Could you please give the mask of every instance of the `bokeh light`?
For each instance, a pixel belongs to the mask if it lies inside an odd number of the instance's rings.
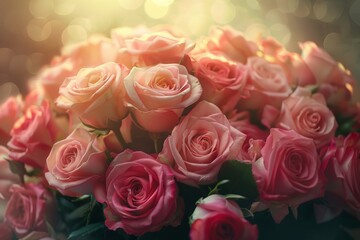
[[[357,79],[360,79],[360,51],[358,47],[360,36],[360,0],[276,0],[272,1],[264,0],[154,0],[13,0],[0,2],[0,84],[5,81],[13,81],[23,85],[22,90],[26,89],[25,82],[35,74],[43,66],[49,63],[52,57],[60,52],[61,46],[85,40],[94,33],[99,33],[109,37],[111,29],[122,27],[134,27],[142,24],[150,27],[162,24],[168,24],[173,25],[193,39],[207,34],[212,25],[229,25],[241,31],[249,38],[255,39],[261,36],[271,36],[293,51],[299,51],[298,42],[309,40],[314,41],[350,69]]]

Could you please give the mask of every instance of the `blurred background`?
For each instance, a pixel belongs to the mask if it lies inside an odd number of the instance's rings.
[[[64,0],[0,0],[0,84],[10,81],[15,82],[22,92],[26,91],[26,81],[39,70],[42,65],[47,64],[54,55],[58,54],[63,45],[84,40],[94,33],[101,33],[109,37],[111,29],[115,27],[145,25],[149,27],[160,24],[169,24],[174,25],[183,31],[194,40],[199,36],[207,34],[212,25],[230,25],[236,29],[241,31],[249,38],[254,39],[260,34],[264,36],[272,36],[285,45],[289,50],[299,52],[298,42],[310,40],[327,50],[335,59],[343,63],[353,74],[359,83],[360,74],[360,0],[211,0]]]

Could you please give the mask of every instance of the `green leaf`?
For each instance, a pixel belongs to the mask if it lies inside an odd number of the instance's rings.
[[[226,194],[224,197],[227,199],[247,199],[245,198],[247,197],[243,196],[236,194]]]
[[[220,189],[219,187],[222,185],[223,185],[229,182],[229,180],[228,179],[224,179],[224,180],[219,181],[212,190],[211,188],[210,191],[208,194],[208,196],[210,195],[219,193]]]
[[[226,179],[230,182],[222,187],[222,192],[224,195],[229,194],[234,194],[244,196],[250,199],[254,199],[258,197],[258,192],[255,180],[252,174],[252,165],[249,163],[244,163],[237,160],[229,160],[224,163],[221,168],[218,175],[218,180]]]
[[[70,240],[79,239],[97,231],[105,227],[103,223],[94,223],[85,226],[77,230],[72,232],[68,237],[68,240]]]

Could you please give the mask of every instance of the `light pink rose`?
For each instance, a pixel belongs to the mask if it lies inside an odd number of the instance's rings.
[[[337,126],[336,120],[333,114],[326,105],[325,100],[321,94],[317,94],[311,95],[310,91],[304,88],[298,87],[291,96],[283,101],[281,110],[277,125],[282,128],[288,129],[292,129],[304,136],[313,139],[317,147],[319,148],[327,144],[334,137]]]
[[[152,132],[164,132],[171,131],[173,127],[177,124],[184,109],[197,101],[200,97],[202,92],[202,88],[197,78],[191,75],[187,72],[186,68],[181,65],[175,64],[160,64],[155,66],[146,68],[138,68],[134,67],[129,74],[124,80],[124,84],[126,92],[126,104],[130,109],[137,123],[146,130]]]
[[[12,240],[13,238],[13,232],[11,228],[6,222],[2,222],[1,224],[0,222],[0,239],[5,240]]]
[[[248,40],[244,37],[242,33],[228,26],[224,27],[215,27],[210,30],[210,35],[206,42],[206,47],[207,51],[217,52],[221,52],[233,60],[244,64],[247,62],[247,58],[251,57],[256,55],[258,48],[255,42]]]
[[[283,45],[282,45],[274,39],[270,37],[259,40],[259,45],[263,55],[267,59],[271,62],[279,65],[283,68],[287,78],[290,85],[295,86],[304,86],[314,84],[316,83],[316,79],[312,72],[308,66],[298,53],[291,52],[287,51]]]
[[[57,240],[53,238],[52,238],[49,233],[45,232],[42,232],[34,231],[30,233],[24,237],[18,240]]]
[[[58,107],[67,109],[75,113],[85,124],[98,128],[109,128],[109,121],[117,122],[126,116],[127,111],[123,103],[123,93],[122,82],[124,78],[128,73],[128,69],[123,65],[121,65],[111,62],[92,68],[82,68],[77,75],[73,77],[65,79],[59,90],[59,96],[56,101]]]
[[[248,73],[247,76],[247,84],[245,88],[250,92],[250,96],[248,98],[241,101],[240,106],[246,109],[259,109],[263,108],[265,104],[270,104],[276,107],[280,107],[282,100],[289,96],[292,91],[289,85],[287,78],[283,69],[278,65],[274,63],[269,62],[263,58],[259,57],[250,57],[247,62]]]
[[[23,107],[23,103],[20,96],[16,96],[18,97],[10,97],[5,100],[0,106],[0,144],[5,145],[11,138],[10,132],[14,124],[17,120],[22,114]]]
[[[304,137],[292,130],[287,130],[272,128],[264,146],[261,151],[263,157],[254,162],[252,170],[257,184],[260,195],[260,199],[264,202],[269,204],[274,218],[276,222],[280,222],[284,216],[288,214],[288,207],[295,209],[302,203],[323,196],[324,190],[324,175],[323,171],[316,147],[312,139]]]
[[[94,67],[108,62],[112,62],[116,61],[117,55],[115,46],[111,40],[103,36],[97,35],[91,36],[85,41],[78,43],[67,45],[62,49],[61,54],[57,60],[58,62],[69,61],[75,65],[77,69]],[[57,65],[57,62],[54,60],[52,64]]]
[[[194,74],[199,80],[203,88],[203,93],[201,99],[211,102],[220,107],[225,113],[233,110],[239,99],[248,95],[244,89],[246,82],[247,68],[243,65],[229,60],[223,56],[217,54],[217,55],[208,52],[206,53],[192,56],[195,60],[193,64]]]
[[[42,69],[40,73],[34,78],[39,80],[42,88],[43,88],[44,92],[44,94],[49,100],[54,101],[59,95],[59,89],[65,79],[72,76],[76,75],[79,69],[78,68],[71,60],[67,59],[60,63],[51,65]]]
[[[141,235],[147,232],[158,231],[164,226],[169,225],[179,224],[177,213],[178,203],[178,191],[174,176],[168,166],[157,161],[151,156],[143,152],[134,152],[130,150],[127,150],[117,155],[110,165],[106,173],[106,184],[96,187],[95,196],[98,201],[106,204],[104,212],[106,218],[105,224],[109,229],[114,230],[121,228],[128,234],[137,235]]]
[[[10,166],[7,160],[9,154],[9,150],[3,146],[0,146],[0,200],[3,199],[8,199],[10,195],[9,190],[12,184],[19,184],[20,180],[19,176],[15,174],[10,170]]]
[[[34,167],[38,167],[43,168],[47,157],[53,144],[56,140],[59,131],[56,126],[52,116],[52,113],[47,102],[43,102],[43,104],[39,106],[31,105],[33,106],[28,107],[23,116],[17,120],[11,131],[12,138],[8,143],[8,147],[10,150],[9,159],[19,161]]]
[[[174,128],[170,136],[165,140],[163,148],[158,157],[159,160],[166,163],[173,168],[174,174],[178,181],[191,185],[208,184],[216,182],[218,173],[223,163],[227,160],[237,159],[241,160],[241,149],[246,137],[244,134],[232,127],[226,117],[217,106],[206,101],[202,101],[195,106],[189,114],[185,116],[181,122]]]
[[[7,205],[5,212],[5,220],[11,227],[15,232],[18,237],[22,237],[33,231],[46,231],[47,227],[46,228],[47,215],[50,216],[54,213],[48,208],[51,197],[50,193],[41,185],[32,183],[28,183],[22,186],[16,185],[12,185],[11,191],[12,193]]]
[[[341,64],[336,61],[324,50],[320,48],[313,42],[305,42],[300,44],[300,48],[302,49],[302,57],[308,66],[315,76],[317,84],[321,84],[326,83],[333,84],[337,86],[343,86],[347,83],[353,86],[355,83],[351,76],[350,72],[344,68]]]
[[[46,161],[48,171],[44,174],[50,186],[54,187],[58,191],[64,195],[69,196],[78,197],[85,194],[91,194],[94,186],[105,173],[107,166],[106,161],[105,146],[98,141],[95,135],[92,135],[84,129],[78,128],[73,131],[66,139],[59,141],[54,144]]]
[[[345,137],[341,136],[334,139],[329,145],[329,146],[323,149],[325,152],[323,160],[327,166],[326,169],[326,175],[329,180],[327,187],[327,199],[330,204],[337,207],[343,207],[360,219],[360,186],[359,179],[360,167],[359,163],[360,159],[360,133],[351,133]],[[339,204],[343,200],[343,205]]]
[[[138,37],[123,39],[124,48],[119,49],[119,55],[120,62],[122,57],[126,58],[130,57],[132,61],[132,66],[144,67],[145,66],[150,66],[162,63],[175,63],[179,64],[186,53],[187,53],[192,49],[194,45],[188,40],[184,38],[180,38],[173,36],[170,32],[166,31],[162,31],[158,32],[152,32],[144,34]]]
[[[195,209],[191,217],[190,239],[195,240],[206,240],[210,239],[219,240],[231,239],[244,240],[256,240],[258,237],[258,231],[257,226],[251,224],[245,219],[239,206],[233,200],[228,200],[223,196],[215,194],[202,199]]]

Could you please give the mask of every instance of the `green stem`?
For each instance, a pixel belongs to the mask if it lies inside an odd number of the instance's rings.
[[[112,130],[115,135],[115,136],[121,145],[125,148],[127,148],[127,144],[121,133],[120,129],[121,125],[121,122],[111,122],[109,125],[110,130]]]

